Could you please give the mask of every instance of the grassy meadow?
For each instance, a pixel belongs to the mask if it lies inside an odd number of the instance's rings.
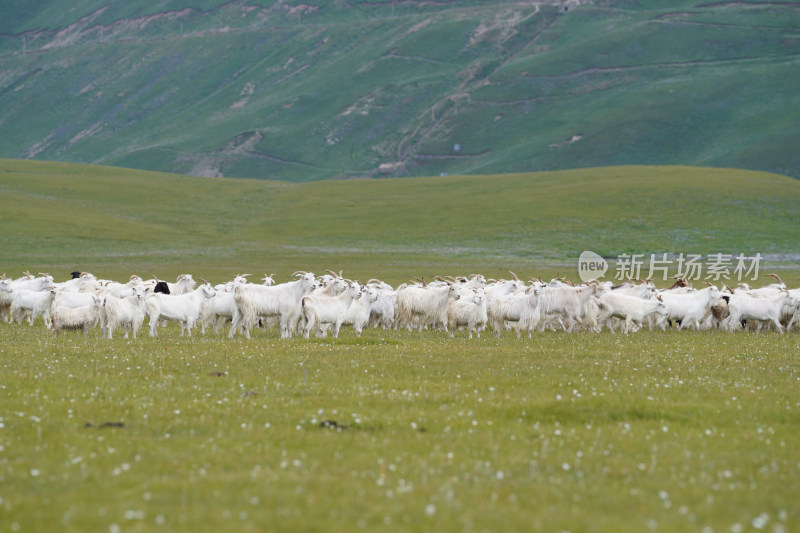
[[[794,531],[800,527],[800,402],[798,398],[800,335],[641,331],[632,335],[541,333],[530,339],[448,337],[440,332],[367,331],[359,339],[346,327],[339,339],[280,340],[274,329],[247,339],[211,335],[180,338],[175,324],[161,329],[157,338],[101,340],[98,332],[49,334],[38,321],[34,326],[0,324],[0,524],[9,531],[599,531]],[[780,176],[746,171],[680,167],[624,167],[532,174],[296,184],[257,181],[200,179],[111,168],[0,160],[0,268],[12,277],[22,270],[49,271],[60,281],[74,268],[117,280],[135,273],[170,279],[186,271],[218,283],[242,272],[276,272],[282,282],[295,270],[341,269],[354,278],[381,277],[394,285],[416,275],[481,273],[500,277],[508,267],[523,276],[565,274],[576,281],[576,256],[585,248],[610,257],[624,252],[763,253],[789,284],[798,272],[795,259],[800,182]]]
[[[207,337],[179,338],[173,326],[157,337],[109,341],[67,333],[54,339],[41,327],[1,325],[3,386],[0,443],[0,493],[5,525],[20,531],[346,531],[386,529],[408,531],[794,531],[800,522],[796,501],[800,490],[800,403],[797,398],[799,335],[642,332],[628,336],[543,333],[531,339],[449,338],[438,332],[415,334],[370,330],[360,340],[347,330],[339,340],[280,341],[274,331],[250,340]]]

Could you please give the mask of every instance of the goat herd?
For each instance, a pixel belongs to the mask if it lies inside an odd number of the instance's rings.
[[[467,277],[439,277],[427,284],[422,280],[393,287],[375,278],[362,285],[330,270],[323,277],[301,271],[293,273],[295,280],[275,285],[273,275],[264,276],[261,284],[248,283],[245,275],[236,276],[232,281],[214,286],[201,278],[199,286],[190,274],[180,275],[174,284],[133,275],[126,283],[98,279],[90,273],[74,272],[72,280],[56,283],[50,274],[33,275],[27,272],[19,279],[0,278],[0,315],[5,321],[20,323],[25,317],[32,326],[39,316],[55,335],[65,329],[81,329],[85,335],[99,324],[103,337],[111,338],[115,329],[122,328],[126,337],[134,335],[148,316],[150,336],[157,336],[159,324],[175,320],[188,336],[199,323],[203,334],[209,326],[217,333],[230,322],[229,338],[240,332],[249,339],[251,328],[278,326],[281,338],[290,338],[295,334],[325,336],[329,329],[336,338],[342,325],[351,325],[359,337],[364,327],[423,329],[441,329],[452,337],[457,329],[466,328],[470,338],[489,326],[496,337],[506,330],[514,330],[518,336],[548,329],[570,332],[583,329],[599,333],[604,326],[613,333],[619,327],[625,334],[642,328],[713,329],[725,330],[773,328],[781,333],[799,324],[800,289],[788,289],[778,275],[770,274],[777,282],[754,290],[743,284],[737,288],[709,286],[696,290],[690,281],[680,279],[668,289],[657,289],[651,281],[634,280],[613,286],[610,282],[594,281],[576,286],[561,278],[546,283],[534,278],[525,283],[510,271],[511,279],[489,280],[476,273]]]

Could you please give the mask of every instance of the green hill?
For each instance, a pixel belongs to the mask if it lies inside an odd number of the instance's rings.
[[[775,267],[796,270],[800,195],[800,182],[782,176],[750,171],[681,167],[621,167],[508,175],[337,181],[302,183],[236,179],[219,180],[86,165],[0,160],[0,226],[3,230],[0,270],[14,276],[24,269],[52,272],[63,278],[73,268],[117,278],[136,273],[170,278],[187,271],[221,281],[244,271],[252,273],[276,272],[282,280],[295,270],[343,269],[354,278],[382,277],[397,284],[411,276],[479,272],[501,277],[509,267],[526,276],[561,271],[576,280],[578,254],[587,249],[611,258],[623,253],[763,254],[762,270]]]
[[[800,40],[800,2],[735,2],[595,0],[540,2],[494,1],[436,2],[363,0],[304,4],[294,1],[163,0],[158,2],[84,1],[65,9],[62,1],[38,0],[5,5],[0,30],[0,157],[80,162],[209,176],[237,176],[298,182],[334,178],[508,173],[618,165],[686,165],[754,169],[800,177],[800,104],[796,89]]]

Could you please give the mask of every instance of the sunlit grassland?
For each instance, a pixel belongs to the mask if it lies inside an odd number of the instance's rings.
[[[412,531],[643,531],[701,531],[748,530],[763,523],[769,531],[793,531],[800,522],[796,501],[800,490],[800,402],[797,397],[799,336],[644,331],[630,336],[543,333],[529,339],[450,339],[439,332],[412,333],[370,330],[359,339],[346,330],[340,340],[280,341],[274,331],[247,340],[208,336],[179,339],[175,326],[161,330],[159,337],[109,341],[67,333],[55,339],[40,327],[1,325],[0,356],[3,378],[0,400],[0,496],[6,525],[18,524],[21,531],[143,530],[332,531],[391,528]]]

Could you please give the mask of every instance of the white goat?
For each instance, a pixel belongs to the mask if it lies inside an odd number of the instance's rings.
[[[191,274],[184,274],[177,276],[175,283],[167,283],[170,291],[170,295],[178,295],[190,293],[196,289],[197,285]]]
[[[212,286],[203,279],[203,284],[193,292],[175,295],[155,293],[147,297],[147,312],[149,319],[150,336],[157,336],[157,329],[159,318],[179,322],[181,329],[181,337],[185,332],[191,337],[191,331],[199,317],[204,300],[215,297],[215,292]]]
[[[323,294],[313,294],[303,297],[301,301],[301,307],[305,325],[303,329],[303,337],[308,338],[311,330],[315,325],[319,328],[324,324],[332,325],[334,338],[338,337],[339,330],[346,317],[347,312],[352,302],[361,297],[361,286],[356,282],[350,282],[347,290],[337,296],[330,296]]]
[[[60,307],[74,309],[90,306],[93,304],[93,299],[94,291],[70,291],[62,288],[56,290],[56,304]]]
[[[542,289],[540,300],[540,320],[539,331],[543,330],[547,321],[555,321],[564,331],[571,332],[576,324],[580,326],[583,322],[584,311],[598,290],[598,286],[594,284],[575,287],[563,284],[556,286],[552,283]]]
[[[462,326],[467,327],[469,334],[469,339],[473,338],[474,331],[479,339],[481,330],[485,328],[488,320],[486,296],[483,288],[477,289],[469,289],[474,293],[471,298],[461,295],[459,299],[449,301],[447,312],[449,333],[450,337],[454,337],[454,330]]]
[[[447,333],[447,307],[449,299],[459,299],[457,287],[451,282],[441,287],[435,288],[411,286],[401,286],[398,290],[397,299],[398,327],[405,327],[410,331],[415,320],[419,331],[428,326],[433,327],[441,325]]]
[[[529,338],[540,319],[540,298],[543,288],[537,284],[530,287],[520,294],[516,292],[495,297],[487,304],[487,318],[492,327],[495,338],[499,337],[507,322],[516,324],[517,338],[521,336],[522,330],[527,330]]]
[[[394,325],[395,321],[397,292],[390,285],[378,280],[370,280],[366,286],[373,288],[376,292],[377,299],[372,305],[370,311],[370,325],[374,327],[380,326],[384,329],[391,329]]]
[[[16,290],[12,293],[12,302],[10,306],[10,314],[13,322],[21,323],[23,316],[27,313],[29,325],[33,325],[34,321],[41,315],[47,328],[51,327],[50,312],[50,305],[55,298],[56,294],[56,290],[51,281],[50,288],[42,291]]]
[[[644,320],[651,315],[656,314],[666,317],[667,309],[663,302],[657,299],[644,299],[612,290],[604,293],[599,297],[600,311],[599,319],[601,323],[605,322],[610,331],[614,334],[614,327],[611,318],[616,318],[624,320],[623,333],[631,332],[632,325],[636,327],[635,332],[639,328]]]
[[[114,329],[121,326],[125,332],[126,339],[131,331],[134,339],[138,330],[142,324],[147,311],[146,300],[148,296],[144,284],[133,287],[131,297],[119,298],[110,294],[96,297],[96,301],[100,307],[99,314],[101,322],[101,327],[104,327],[103,336],[112,339]]]
[[[67,292],[78,292],[84,284],[88,284],[93,288],[97,288],[97,279],[92,273],[83,272],[77,277],[61,283],[56,283],[56,287]]]
[[[720,295],[719,290],[712,285],[704,289],[688,293],[675,293],[668,291],[664,291],[659,294],[667,309],[667,315],[660,318],[659,323],[662,330],[666,327],[667,320],[680,322],[678,329],[683,329],[691,325],[698,331],[701,323],[711,311],[712,307],[716,305]]]
[[[378,292],[374,287],[362,286],[361,296],[352,302],[349,307],[342,325],[352,325],[357,336],[361,336],[362,331],[365,325],[369,322],[373,305],[379,300]]]
[[[238,286],[234,292],[234,300],[236,308],[228,337],[233,337],[238,328],[242,329],[246,338],[250,338],[249,329],[258,322],[258,316],[280,316],[280,332],[282,338],[291,338],[293,329],[289,327],[289,319],[297,313],[300,306],[301,299],[315,288],[315,277],[313,273],[295,272],[299,279],[295,281],[272,286],[267,286],[250,284]]]
[[[784,289],[775,299],[755,298],[746,293],[735,293],[730,296],[728,304],[730,315],[725,321],[726,329],[735,330],[741,328],[741,321],[751,320],[772,323],[780,333],[784,332],[780,320],[784,305],[791,305],[796,309],[799,301]]]
[[[31,274],[26,272],[24,277],[12,281],[12,287],[17,290],[26,290],[36,292],[47,290],[49,290],[55,287],[54,281],[52,276],[48,274],[42,274],[38,277],[35,277]]]
[[[215,287],[216,295],[214,298],[204,300],[202,306],[199,322],[201,326],[201,333],[204,334],[206,329],[209,325],[213,327],[214,333],[217,334],[220,326],[232,319],[235,311],[235,305],[233,292],[237,286],[246,284],[246,275],[238,275],[231,281],[224,284],[222,291],[218,287],[220,286]]]
[[[84,336],[88,335],[88,331],[96,326],[100,320],[94,302],[87,306],[76,308],[63,307],[56,304],[56,300],[52,300],[50,308],[50,314],[53,334],[56,335],[63,329],[81,329]]]
[[[4,276],[0,279],[0,319],[8,321],[10,316],[9,313],[12,300],[12,295],[14,291],[12,281]]]
[[[102,290],[110,294],[119,298],[131,296],[133,294],[132,287],[143,284],[144,283],[140,276],[134,274],[130,276],[129,282],[124,283],[108,280],[104,280],[100,282]]]

